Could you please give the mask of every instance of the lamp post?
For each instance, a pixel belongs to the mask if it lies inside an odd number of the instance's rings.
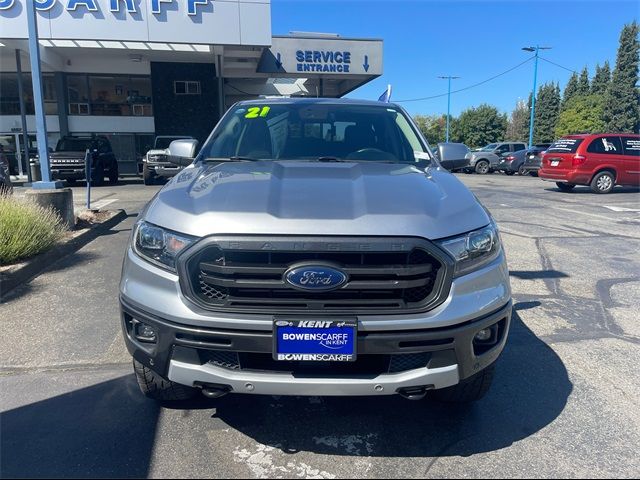
[[[458,79],[461,77],[453,76],[440,76],[437,78],[448,80],[448,100],[447,107],[446,130],[446,143],[450,142],[449,141],[450,123],[450,109],[451,87],[451,79]]]
[[[534,47],[523,47],[522,50],[530,52],[535,52],[535,58],[534,75],[533,86],[532,101],[530,119],[529,139],[529,143],[528,147],[531,148],[533,144],[534,124],[535,107],[536,99],[537,77],[538,66],[539,52],[541,50],[548,50],[553,47],[541,47],[537,45]]]
[[[33,183],[31,188],[38,189],[54,189],[63,187],[63,182],[52,181],[48,153],[48,147],[42,88],[42,82],[38,36],[36,11],[34,1],[29,0],[25,2],[26,6],[28,30],[29,42],[29,50],[34,103],[36,122],[36,134],[38,153],[42,175],[42,181]]]

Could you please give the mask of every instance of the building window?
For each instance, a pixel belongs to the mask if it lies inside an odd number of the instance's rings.
[[[95,75],[68,75],[67,82],[70,115],[123,116],[152,116],[151,78],[146,77]]]
[[[69,113],[71,115],[90,115],[89,102],[89,89],[86,75],[69,75],[67,78],[67,85]]]
[[[200,95],[201,93],[200,81],[174,81],[174,93],[177,95]]]
[[[7,115],[20,115],[20,106],[18,88],[18,81],[17,72],[1,72],[0,77],[0,114]],[[53,74],[43,74],[42,79],[43,95],[45,114],[49,115],[53,115],[57,114],[57,104],[54,79]],[[35,114],[31,74],[23,72],[22,76],[24,97],[25,111],[27,115],[33,115]]]

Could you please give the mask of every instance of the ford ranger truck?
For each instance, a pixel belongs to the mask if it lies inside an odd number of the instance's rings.
[[[185,400],[200,392],[211,399],[228,393],[241,394],[313,396],[368,396],[399,395],[411,399],[430,397],[444,401],[467,402],[481,398],[490,388],[496,361],[504,348],[510,325],[512,305],[508,271],[499,232],[490,214],[455,176],[440,167],[410,117],[401,107],[387,103],[332,99],[271,99],[238,103],[225,114],[197,154],[197,140],[176,140],[169,146],[170,161],[187,166],[158,192],[139,215],[125,256],[120,287],[122,329],[140,387],[147,396],[160,401]]]

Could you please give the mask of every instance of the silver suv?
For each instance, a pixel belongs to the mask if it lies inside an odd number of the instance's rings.
[[[480,174],[486,174],[498,170],[504,154],[516,152],[527,148],[525,143],[521,142],[502,142],[500,143],[491,143],[480,149],[467,154],[465,158],[469,161],[469,165],[466,171],[474,171]]]
[[[506,342],[512,307],[508,272],[498,230],[489,213],[456,177],[440,167],[408,114],[394,104],[330,99],[271,99],[238,103],[225,114],[194,160],[196,140],[178,140],[168,147],[171,161],[188,166],[168,183],[140,213],[125,256],[120,291],[123,331],[140,387],[147,396],[159,400],[184,400],[200,392],[211,398],[229,393],[326,396],[399,395],[416,400],[429,394],[444,401],[472,401],[482,397],[490,386],[495,363]]]

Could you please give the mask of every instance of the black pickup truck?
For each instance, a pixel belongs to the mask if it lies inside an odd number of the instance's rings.
[[[71,184],[78,180],[86,178],[85,171],[85,155],[87,148],[91,156],[91,179],[92,185],[102,185],[106,176],[111,184],[116,184],[119,176],[118,163],[108,139],[103,136],[65,136],[58,141],[55,151],[50,154],[51,172],[53,180],[65,180]]]

